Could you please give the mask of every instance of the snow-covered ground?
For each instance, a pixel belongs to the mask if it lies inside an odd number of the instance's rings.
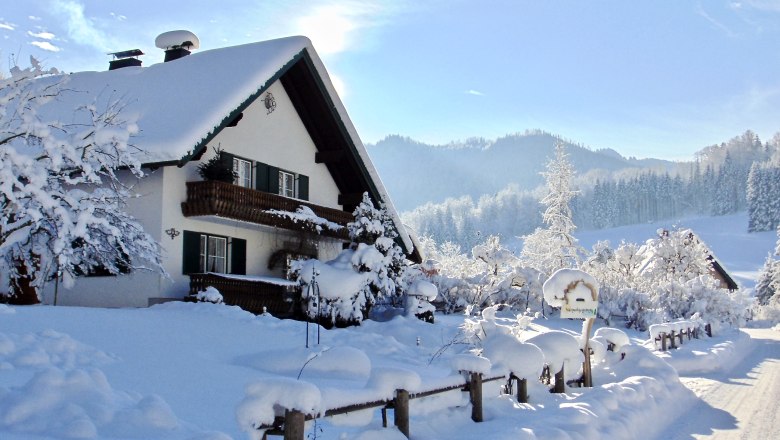
[[[368,321],[358,328],[322,330],[319,346],[314,325],[249,314],[237,308],[206,303],[168,303],[145,309],[95,309],[44,306],[14,307],[0,305],[0,438],[7,440],[62,438],[121,438],[214,440],[253,438],[246,426],[273,415],[273,402],[318,410],[389,397],[397,387],[418,391],[458,382],[457,366],[486,367],[463,354],[469,349],[459,331],[466,318],[459,315],[437,315],[435,325],[400,316],[383,323]],[[627,332],[631,342],[615,353],[601,350],[593,367],[594,388],[568,388],[566,394],[551,394],[538,380],[529,380],[530,403],[518,404],[512,395],[500,395],[500,381],[484,384],[484,423],[473,423],[467,394],[459,391],[412,401],[410,427],[412,439],[518,439],[686,438],[722,431],[739,435],[748,432],[767,438],[777,430],[776,419],[745,432],[750,408],[746,403],[725,407],[732,386],[747,394],[772,398],[779,394],[777,331],[719,329],[713,338],[685,341],[680,349],[665,353],[657,351],[646,333]],[[748,274],[758,271],[764,256],[776,240],[768,233],[763,240],[728,230],[730,221],[739,224],[738,216],[720,218],[726,222],[708,229],[705,222],[689,225],[707,242],[728,269]],[[403,439],[396,428],[383,429],[379,409],[308,422],[307,436],[320,439]],[[522,341],[554,330],[576,336],[582,330],[580,321],[537,318],[518,334]],[[516,320],[514,315],[500,312],[495,322],[480,322],[470,327],[489,335]],[[658,226],[648,226],[648,231],[603,233],[601,237],[645,240]],[[750,401],[757,414],[776,414],[777,405]],[[764,391],[753,393],[747,386],[756,384]],[[549,359],[561,355],[547,351]],[[306,349],[307,328],[311,347]]]

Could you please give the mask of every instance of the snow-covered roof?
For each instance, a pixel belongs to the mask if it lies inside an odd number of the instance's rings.
[[[186,158],[212,136],[229,116],[251,97],[261,92],[277,79],[278,74],[306,49],[313,53],[310,41],[304,37],[291,37],[280,39],[204,51],[169,62],[156,64],[146,67],[127,67],[109,71],[72,73],[66,76],[65,88],[72,92],[62,93],[58,100],[45,108],[46,112],[58,112],[59,120],[68,121],[75,107],[96,101],[98,112],[104,103],[119,99],[125,104],[121,117],[136,121],[140,131],[131,142],[144,153],[139,159],[144,163],[178,161]]]
[[[336,118],[346,134],[363,173],[368,177],[374,199],[378,198],[386,204],[406,249],[411,255],[415,247],[388,195],[336,91],[322,62],[308,38],[301,36],[284,38],[198,52],[169,62],[155,64],[147,67],[132,67],[96,72],[79,72],[66,75],[66,88],[72,92],[64,93],[42,111],[55,120],[72,121],[73,109],[86,104],[95,104],[98,111],[109,102],[120,98],[124,105],[122,117],[138,124],[139,132],[130,142],[139,149],[139,160],[146,164],[184,163],[205,147],[211,139],[293,65],[305,57],[316,73]]]

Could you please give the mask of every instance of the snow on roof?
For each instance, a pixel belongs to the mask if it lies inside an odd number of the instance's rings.
[[[65,76],[65,88],[71,92],[62,93],[59,99],[44,108],[44,115],[64,121],[71,121],[74,108],[97,101],[99,111],[102,104],[119,99],[125,104],[122,114],[125,119],[134,119],[141,131],[132,140],[133,144],[145,153],[139,158],[143,163],[177,161],[187,156],[235,110],[251,96],[270,85],[280,71],[305,49],[313,52],[310,41],[304,37],[289,37],[280,39],[204,51],[168,62],[155,64],[148,67],[128,67],[109,71],[73,73]]]
[[[404,226],[343,104],[340,99],[323,63],[316,53],[309,38],[301,36],[284,38],[203,51],[168,62],[155,64],[147,67],[127,67],[109,71],[73,73],[65,76],[67,89],[74,92],[64,94],[42,111],[57,120],[70,121],[73,117],[73,109],[96,101],[98,111],[109,102],[120,98],[125,104],[122,116],[138,124],[139,132],[131,141],[141,152],[138,159],[143,163],[179,161],[194,153],[196,148],[212,136],[226,119],[252,96],[263,91],[294,61],[306,51],[342,123],[354,145],[361,162],[374,184],[380,198],[386,205],[406,249],[411,253],[415,248],[409,233]]]

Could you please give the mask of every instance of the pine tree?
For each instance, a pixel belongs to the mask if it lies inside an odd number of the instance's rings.
[[[359,272],[371,272],[375,275],[369,285],[373,297],[380,299],[386,299],[396,302],[404,292],[407,286],[405,274],[406,264],[405,256],[400,246],[394,241],[398,236],[393,222],[384,204],[380,204],[379,209],[375,207],[368,193],[364,193],[362,200],[353,213],[355,220],[347,225],[351,242],[349,248],[356,252],[351,262]]]
[[[770,299],[774,296],[776,292],[773,280],[778,276],[777,273],[780,269],[780,264],[770,256],[768,256],[758,278],[754,291],[757,302],[761,305],[765,305],[769,303]]]

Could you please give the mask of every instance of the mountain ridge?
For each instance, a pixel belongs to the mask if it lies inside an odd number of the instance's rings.
[[[449,198],[469,196],[475,200],[484,195],[494,194],[512,184],[516,184],[523,190],[532,191],[543,183],[542,173],[553,154],[555,142],[564,142],[570,160],[581,177],[590,180],[606,178],[615,173],[649,170],[673,172],[681,163],[657,159],[626,158],[613,149],[594,150],[552,134],[538,130],[530,130],[523,133],[510,134],[491,140],[483,138],[474,138],[437,145],[428,144],[401,135],[390,135],[374,144],[366,144],[369,154],[397,208],[402,211],[411,210],[426,203],[439,203]]]

